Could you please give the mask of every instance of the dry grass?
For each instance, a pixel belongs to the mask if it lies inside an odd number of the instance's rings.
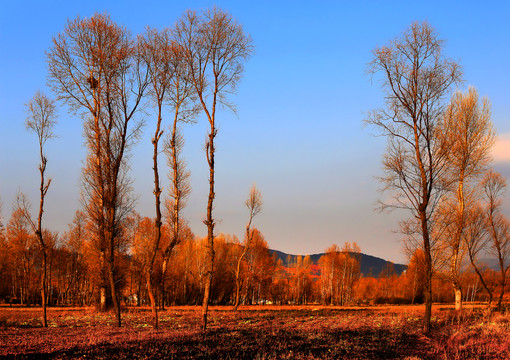
[[[242,308],[236,313],[230,311],[230,307],[211,307],[209,331],[205,335],[200,332],[200,307],[174,307],[160,312],[160,330],[152,329],[150,311],[146,308],[126,308],[123,314],[124,327],[115,329],[113,315],[97,313],[93,308],[49,308],[49,329],[41,328],[40,308],[0,308],[0,357],[13,358],[104,358],[137,359],[155,358],[191,358],[328,359],[332,358],[347,359],[510,359],[510,314],[488,314],[479,309],[469,309],[459,314],[444,306],[435,307],[432,320],[433,330],[428,338],[421,334],[423,306],[355,307],[327,307],[317,306],[291,307],[258,306]]]

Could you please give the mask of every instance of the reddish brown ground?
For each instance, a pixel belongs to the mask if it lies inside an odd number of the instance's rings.
[[[6,358],[105,359],[113,358],[128,359],[172,358],[205,359],[215,358],[232,359],[242,358],[279,359],[437,359],[510,359],[510,314],[500,313],[489,315],[480,310],[469,309],[457,315],[448,306],[435,306],[432,322],[433,330],[428,338],[421,334],[423,306],[343,307],[304,306],[300,307],[253,306],[243,307],[235,314],[228,307],[211,307],[208,333],[204,335],[199,331],[200,311],[199,307],[173,307],[160,313],[160,329],[154,330],[151,324],[151,314],[147,308],[126,308],[123,313],[123,328],[115,328],[112,314],[97,313],[93,308],[49,308],[49,328],[41,328],[40,308],[0,308],[0,357]]]

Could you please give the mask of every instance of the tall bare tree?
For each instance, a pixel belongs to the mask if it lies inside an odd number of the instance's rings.
[[[215,196],[214,186],[215,182],[215,147],[214,142],[218,131],[216,119],[218,104],[234,109],[233,105],[228,102],[227,95],[234,93],[243,70],[243,62],[248,59],[253,50],[251,38],[245,34],[241,26],[230,14],[219,9],[215,8],[199,14],[193,11],[187,11],[178,21],[176,27],[176,40],[183,50],[185,60],[188,66],[190,79],[199,102],[210,126],[210,130],[206,139],[205,147],[209,169],[209,192],[206,218],[204,222],[208,229],[208,262],[202,313],[203,322],[202,327],[205,332],[207,325],[207,314],[213,274],[214,258],[214,234],[215,220],[213,216],[213,204]]]
[[[53,130],[56,123],[56,107],[53,100],[47,97],[44,93],[37,91],[32,99],[26,104],[27,108],[28,116],[26,120],[26,128],[37,136],[39,148],[40,163],[38,167],[40,175],[40,184],[39,188],[40,192],[39,210],[38,214],[37,223],[33,222],[26,206],[22,207],[23,210],[32,227],[40,246],[42,255],[41,292],[43,315],[43,326],[47,328],[47,273],[48,247],[44,237],[43,238],[42,223],[44,208],[44,203],[47,192],[51,183],[51,177],[46,182],[45,174],[47,163],[47,158],[44,152],[44,146],[47,140],[55,137]]]
[[[460,81],[461,70],[458,64],[443,54],[444,41],[438,39],[436,31],[426,23],[416,22],[386,46],[376,48],[373,52],[373,59],[368,66],[369,74],[382,73],[382,88],[385,94],[386,108],[372,111],[366,121],[377,128],[379,133],[388,138],[388,146],[383,162],[386,175],[380,179],[384,185],[383,190],[392,190],[392,201],[382,205],[386,207],[407,209],[419,221],[426,268],[424,333],[429,333],[432,304],[432,266],[430,228],[430,221],[443,187],[441,181],[446,161],[446,150],[437,128],[444,110],[444,99],[453,83]]]
[[[96,14],[90,18],[78,18],[68,21],[63,32],[53,38],[52,45],[48,52],[49,82],[59,99],[69,105],[70,109],[83,115],[86,141],[88,150],[87,161],[83,171],[83,195],[88,215],[94,225],[94,230],[101,246],[101,257],[105,259],[117,326],[121,326],[120,304],[117,295],[115,273],[115,255],[119,239],[122,235],[123,221],[132,209],[133,200],[130,196],[131,188],[127,174],[128,166],[126,154],[139,135],[141,123],[134,120],[147,84],[147,72],[139,53],[139,47],[127,29],[113,22],[107,14]]]
[[[179,214],[175,215],[176,210],[180,212],[181,208],[178,204],[175,209],[175,201],[179,202],[185,197],[186,193],[184,186],[175,174],[179,172],[183,164],[178,158],[178,152],[182,146],[182,141],[179,137],[177,125],[179,121],[183,122],[191,120],[195,112],[187,106],[192,93],[190,84],[186,75],[187,67],[183,59],[181,49],[173,39],[171,31],[167,29],[160,31],[148,28],[141,40],[143,57],[149,70],[150,84],[150,89],[149,93],[157,109],[157,118],[155,134],[152,138],[153,150],[154,189],[156,213],[156,219],[155,223],[156,233],[151,260],[148,265],[147,282],[149,295],[154,316],[154,324],[157,329],[157,310],[152,281],[155,258],[160,249],[162,220],[161,201],[162,190],[160,185],[158,168],[159,142],[163,134],[162,119],[164,105],[169,104],[174,112],[174,119],[170,139],[165,149],[169,149],[172,160],[168,162],[173,172],[172,179],[173,193],[177,194],[174,198],[174,209],[172,209],[172,219],[176,218],[178,222],[174,222],[172,239],[163,252],[163,276],[165,272],[171,251],[177,242],[179,230],[178,220]],[[181,196],[180,191],[185,191]]]
[[[488,99],[484,98],[480,105],[478,92],[471,86],[465,94],[459,91],[454,94],[446,111],[440,127],[444,133],[445,143],[448,148],[448,170],[446,174],[447,179],[452,185],[452,196],[442,204],[451,209],[443,212],[449,216],[444,222],[450,225],[445,235],[442,248],[450,260],[450,276],[455,296],[455,309],[459,311],[462,307],[462,291],[460,277],[460,271],[462,263],[462,243],[463,232],[466,225],[466,197],[477,197],[475,193],[479,178],[486,170],[490,160],[490,151],[494,143],[494,134],[490,114],[490,107]]]
[[[481,183],[484,193],[486,205],[485,211],[486,215],[487,226],[491,244],[489,252],[497,259],[499,268],[500,276],[499,284],[500,288],[500,292],[497,305],[500,310],[502,301],[504,295],[508,273],[510,268],[510,223],[505,217],[502,212],[502,202],[501,198],[506,190],[506,181],[501,175],[491,170],[489,170],[485,175]]]
[[[157,309],[152,280],[154,271],[154,265],[157,254],[159,250],[161,239],[162,216],[161,205],[161,195],[162,191],[159,178],[158,161],[159,151],[159,141],[163,135],[162,124],[163,109],[167,91],[170,86],[170,79],[176,74],[172,65],[172,58],[171,43],[169,32],[165,30],[161,31],[148,28],[144,36],[140,38],[142,56],[146,64],[149,75],[149,94],[156,108],[157,114],[156,129],[151,141],[153,145],[153,160],[154,182],[155,209],[156,213],[154,242],[151,246],[152,250],[148,265],[147,278],[147,286],[154,319],[154,328],[158,329],[158,318]]]
[[[192,123],[200,109],[196,101],[196,97],[189,73],[190,69],[186,60],[185,49],[177,42],[173,40],[171,46],[171,65],[174,75],[170,80],[170,88],[168,93],[167,100],[173,112],[173,121],[169,128],[169,133],[165,143],[165,150],[170,171],[169,176],[170,181],[169,198],[166,203],[167,215],[171,229],[171,239],[163,250],[162,272],[161,283],[162,292],[164,292],[164,283],[172,251],[185,237],[186,230],[184,226],[185,222],[181,217],[182,211],[186,204],[187,199],[191,191],[189,180],[190,173],[186,169],[186,163],[182,156],[182,152],[185,140],[180,132],[179,124],[186,123]],[[164,295],[161,305],[164,307]]]
[[[253,218],[261,212],[263,203],[261,194],[259,190],[258,191],[255,184],[251,187],[250,192],[245,204],[249,211],[249,216],[245,231],[245,242],[243,251],[241,255],[237,261],[236,276],[236,287],[235,302],[233,310],[236,311],[239,305],[240,285],[240,275],[241,263],[250,248],[252,238],[251,227]]]

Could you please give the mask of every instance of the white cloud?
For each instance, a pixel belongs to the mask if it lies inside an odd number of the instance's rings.
[[[497,136],[496,141],[492,153],[495,162],[510,162],[510,133],[504,133],[506,134],[501,134]]]

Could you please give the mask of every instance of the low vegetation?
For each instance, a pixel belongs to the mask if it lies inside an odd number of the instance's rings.
[[[62,359],[75,358],[104,359],[196,358],[323,359],[329,358],[352,359],[385,359],[389,358],[408,359],[504,359],[510,357],[510,314],[503,312],[489,314],[482,308],[470,308],[458,313],[450,306],[434,306],[431,334],[425,337],[421,330],[423,306],[335,307],[313,306],[286,307],[266,306],[241,306],[236,313],[225,307],[211,307],[208,330],[205,334],[200,331],[201,315],[199,307],[173,307],[160,312],[159,329],[153,329],[150,307],[126,308],[124,314],[124,327],[116,328],[111,314],[98,313],[92,308],[50,308],[48,314],[49,328],[42,328],[37,308],[5,307],[0,310],[0,358],[49,358]]]

